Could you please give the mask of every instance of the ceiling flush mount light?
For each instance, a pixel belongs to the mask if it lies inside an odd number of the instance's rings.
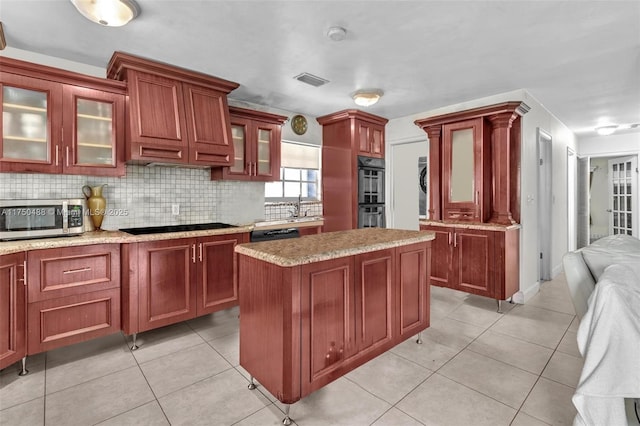
[[[607,126],[602,126],[595,128],[596,131],[599,135],[604,136],[613,134],[617,129],[619,127],[616,125],[605,125]]]
[[[94,22],[104,26],[120,27],[126,24],[139,15],[139,8],[133,0],[69,0],[84,17]]]
[[[371,106],[378,102],[378,101],[383,94],[383,91],[379,89],[363,89],[355,92],[352,96],[353,100],[357,105],[366,107]]]
[[[329,28],[326,34],[328,38],[334,41],[338,42],[344,40],[346,37],[347,31],[344,27],[334,26]]]

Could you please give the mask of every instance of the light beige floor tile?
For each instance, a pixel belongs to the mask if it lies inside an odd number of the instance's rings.
[[[101,426],[140,426],[144,425],[163,426],[168,426],[169,424],[157,401],[155,400],[146,404],[97,424]]]
[[[133,367],[51,394],[47,395],[45,407],[45,417],[47,425],[85,425],[98,423],[142,405],[153,400],[154,396],[139,368]]]
[[[29,372],[31,368],[36,366],[40,364],[44,364],[46,357],[46,351],[38,354],[29,356],[27,358],[26,367]],[[21,360],[6,367],[0,371],[0,376],[6,374],[18,374],[21,370]]]
[[[143,363],[172,353],[180,351],[192,346],[202,344],[204,341],[200,336],[184,323],[180,323],[152,330],[138,334],[137,339],[138,349],[132,352],[139,363]]]
[[[557,348],[557,352],[558,351],[565,353],[572,356],[582,358],[582,356],[579,351],[577,343],[577,333],[572,331],[568,330],[565,334]]]
[[[553,355],[543,372],[542,377],[576,388],[579,380],[583,364],[583,359],[557,351]]]
[[[316,425],[320,426],[333,425],[370,425],[392,406],[367,392],[351,381],[341,378],[314,392],[292,405],[290,413],[292,419],[300,426],[309,426]],[[277,405],[282,406],[278,401]]]
[[[372,426],[421,426],[424,424],[395,408],[392,408],[388,411],[381,417],[372,424]]]
[[[417,344],[416,339],[413,337],[408,339],[391,349],[391,352],[418,364],[432,371],[436,371],[438,369],[457,354],[459,350],[453,349],[443,345],[424,337],[422,344]]]
[[[516,416],[510,426],[545,426],[550,425],[542,421],[526,414],[521,411]]]
[[[557,291],[551,290],[546,291],[542,290],[540,292],[530,299],[526,304],[530,306],[536,306],[541,308],[572,315],[575,315],[573,304],[570,298],[559,297],[558,294],[564,294]]]
[[[523,340],[550,348],[554,350],[562,338],[573,318],[573,315],[556,312],[532,306],[524,305],[518,305],[506,314],[491,327],[492,331],[518,338]]]
[[[159,402],[171,425],[175,426],[182,425],[229,425],[241,420],[270,404],[268,400],[259,392],[252,392],[247,389],[247,381],[235,369],[231,369],[160,398]]]
[[[156,397],[160,397],[231,368],[231,365],[206,343],[184,349],[139,365]]]
[[[568,329],[568,331],[574,332],[577,333],[580,324],[580,320],[576,315],[572,321]]]
[[[574,390],[570,387],[544,378],[540,378],[527,398],[521,409],[524,413],[534,417],[554,426],[572,425],[576,412],[571,400]]]
[[[461,300],[465,299],[468,295],[468,293],[448,288],[432,285],[430,286],[431,294],[431,298],[442,299],[448,299],[452,300],[456,299]]]
[[[138,365],[126,343],[120,334],[113,337],[101,338],[62,348],[48,352],[47,357],[46,392],[49,394],[122,370]]]
[[[8,368],[0,377],[0,410],[1,410],[39,398],[44,397],[45,387],[45,364],[38,364],[28,368],[29,372],[26,376],[17,376],[18,369]]]
[[[553,353],[552,349],[531,343],[509,336],[502,334],[494,333],[490,330],[480,336],[469,345],[467,349],[472,351],[511,365],[538,375],[542,372]]]
[[[234,307],[225,310],[219,311],[209,315],[202,316],[186,322],[186,324],[202,337],[206,341],[208,341],[226,336],[232,334],[237,333],[239,328],[239,307]]]
[[[433,372],[391,352],[387,352],[377,357],[347,374],[346,378],[356,383],[376,396],[391,404],[395,404],[430,375]]]
[[[496,300],[491,298],[470,294],[466,294],[463,300],[464,304],[475,307],[480,308],[489,312],[493,312],[500,315],[497,311],[498,309],[498,304]],[[502,301],[501,305],[502,313],[506,313],[507,312],[514,308],[517,304],[506,301]]]
[[[44,425],[44,396],[31,401],[10,407],[4,410],[0,411],[0,425],[5,426],[33,426]]]
[[[517,410],[525,399],[537,380],[538,376],[501,362],[470,351],[464,350],[440,369],[439,374],[466,386],[503,403]]]
[[[488,309],[484,307],[479,307],[463,303],[448,315],[448,318],[474,325],[485,329],[489,327],[502,317],[502,314],[498,313],[495,306],[491,309]]]
[[[462,425],[489,426],[508,425],[516,414],[515,410],[495,400],[435,373],[396,405],[397,408],[426,425],[458,426]]]
[[[433,322],[431,326],[423,332],[423,338],[427,338],[437,343],[459,350],[465,347],[472,341],[485,331],[485,328],[451,319],[446,318]]]
[[[234,367],[239,365],[239,332],[235,333],[208,341],[208,344],[213,348],[230,363]]]
[[[275,404],[271,404],[266,407],[249,416],[237,423],[234,423],[234,426],[282,426],[282,421],[284,418],[284,414]]]

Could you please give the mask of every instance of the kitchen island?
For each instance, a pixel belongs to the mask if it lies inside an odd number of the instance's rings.
[[[284,424],[289,424],[288,406],[386,351],[429,326],[429,281],[432,232],[370,228],[325,233],[293,239],[244,244],[235,247],[239,257],[240,330],[240,365],[252,375],[250,388],[255,388],[253,377],[282,403],[287,404]]]

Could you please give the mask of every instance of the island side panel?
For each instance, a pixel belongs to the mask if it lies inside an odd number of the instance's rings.
[[[247,256],[239,254],[239,269],[240,329],[240,365],[257,379],[259,383],[280,401],[286,403],[292,403],[300,399],[300,365],[299,268],[285,268]]]
[[[397,344],[430,326],[430,294],[431,242],[403,246],[396,249],[396,271],[397,311]]]

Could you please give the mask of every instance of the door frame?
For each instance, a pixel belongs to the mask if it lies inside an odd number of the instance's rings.
[[[427,157],[427,163],[429,156],[429,143],[427,137],[419,137],[417,138],[412,138],[396,143],[387,142],[386,150],[387,154],[385,167],[387,171],[386,187],[385,189],[388,196],[386,202],[386,207],[387,227],[394,228],[397,226],[396,221],[396,205],[400,194],[393,190],[396,181],[396,177],[394,168],[395,156],[395,149],[401,146],[422,144],[424,148],[420,156],[416,157],[415,164],[408,165],[406,166],[416,171],[417,176],[418,157]],[[416,225],[415,229],[417,230],[419,226],[419,211],[417,208],[415,212],[416,218]],[[417,201],[419,188],[417,177],[415,183],[415,195]],[[427,193],[427,212],[428,210],[428,195]]]
[[[607,160],[607,172],[608,204],[607,208],[609,213],[608,235],[613,235],[613,195],[612,191],[613,183],[613,178],[611,172],[611,162],[615,160],[619,161],[629,159],[633,162],[635,162],[635,170],[632,170],[632,174],[635,173],[635,180],[631,176],[632,188],[631,198],[632,202],[632,222],[631,226],[632,230],[632,236],[638,238],[638,227],[639,223],[638,219],[638,215],[640,211],[640,204],[638,199],[639,191],[639,171],[638,173],[639,160],[638,155],[624,155],[620,156],[605,157]]]

